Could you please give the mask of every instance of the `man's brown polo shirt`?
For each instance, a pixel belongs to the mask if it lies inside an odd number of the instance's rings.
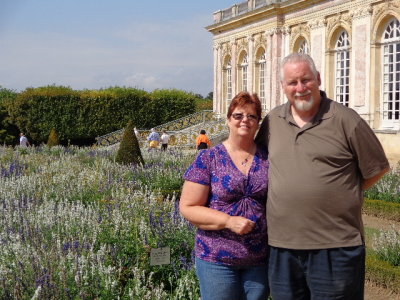
[[[362,180],[373,177],[389,165],[380,142],[366,122],[353,110],[326,98],[325,92],[321,92],[322,99],[320,109],[313,121],[299,129],[291,114],[289,102],[272,110],[269,114],[269,154],[270,165],[267,216],[269,244],[276,247],[295,249],[319,249],[362,245],[363,241],[363,228],[361,216],[361,209],[363,201]],[[266,127],[262,126],[258,139],[263,135],[268,136],[264,131]]]

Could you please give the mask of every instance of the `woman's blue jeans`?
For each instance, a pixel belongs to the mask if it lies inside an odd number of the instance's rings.
[[[265,265],[257,266],[228,266],[209,262],[196,258],[196,272],[200,282],[201,300],[266,300],[269,294],[268,281],[268,266],[266,261]]]

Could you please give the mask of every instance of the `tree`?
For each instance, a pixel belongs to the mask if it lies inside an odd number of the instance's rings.
[[[59,145],[60,144],[58,136],[58,134],[55,128],[52,128],[48,138],[47,145],[48,146],[50,147]]]
[[[139,164],[144,165],[144,161],[141,152],[137,138],[134,132],[134,126],[132,121],[129,121],[124,131],[117,154],[116,158],[116,162],[122,164],[130,164],[137,165]]]
[[[211,92],[213,91],[209,92],[207,96],[206,95],[205,99],[209,99],[213,100],[213,92]]]

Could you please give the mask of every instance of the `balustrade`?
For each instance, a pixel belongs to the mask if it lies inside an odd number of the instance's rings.
[[[212,111],[201,111],[167,123],[155,127],[155,130],[159,132],[166,131],[170,136],[170,140],[169,145],[174,146],[191,147],[195,147],[195,141],[201,129],[204,129],[211,140],[227,134],[227,128],[223,120],[216,117]],[[108,146],[120,142],[123,134],[123,129],[116,131],[96,138],[98,146]],[[147,137],[151,131],[139,129],[139,133],[137,137],[141,148],[147,146]]]

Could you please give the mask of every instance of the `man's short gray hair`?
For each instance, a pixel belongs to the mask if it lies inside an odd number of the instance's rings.
[[[302,53],[291,53],[284,58],[281,63],[281,69],[280,76],[281,82],[284,78],[283,70],[285,65],[289,63],[295,63],[304,62],[308,64],[316,77],[318,76],[318,72],[315,65],[314,60],[308,54]]]

